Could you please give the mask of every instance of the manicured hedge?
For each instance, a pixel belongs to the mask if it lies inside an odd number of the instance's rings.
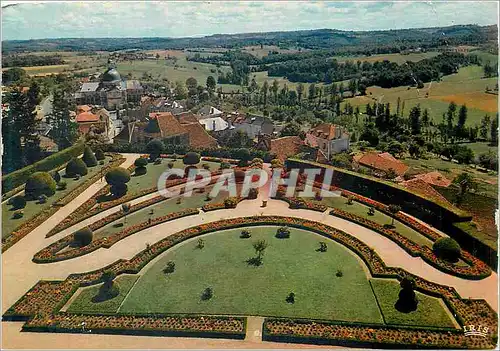
[[[64,164],[73,158],[83,154],[84,144],[81,142],[78,143],[70,147],[52,155],[31,165],[8,174],[2,177],[2,193],[7,192],[25,183],[30,175],[38,171],[50,171]]]
[[[79,158],[73,158],[66,166],[66,176],[71,177],[78,175],[82,176],[87,174],[88,170],[87,166],[83,160]]]
[[[25,185],[25,196],[31,199],[35,199],[41,195],[51,196],[55,193],[56,187],[56,183],[50,174],[46,172],[35,172],[29,177]]]
[[[93,167],[97,165],[97,159],[96,157],[89,146],[86,146],[82,157],[83,163],[84,161],[88,168],[89,167]]]

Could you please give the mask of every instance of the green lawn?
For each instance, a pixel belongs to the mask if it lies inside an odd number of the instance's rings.
[[[206,199],[207,194],[211,191],[212,187],[207,187],[204,193],[199,193],[197,189],[193,191],[192,196],[188,197],[180,196],[181,200],[180,205],[177,202],[178,197],[166,200],[132,213],[126,217],[126,227],[130,226],[146,221],[150,216],[150,211],[153,210],[152,218],[166,215],[170,213],[176,212],[191,208],[200,208],[206,204],[220,202],[229,196],[227,192],[221,191],[218,196],[208,201]],[[94,238],[96,239],[109,236],[124,229],[124,226],[117,226],[117,224],[123,224],[125,219],[121,218],[100,229],[94,233]]]
[[[24,213],[23,217],[19,219],[12,219],[13,214],[12,207],[5,202],[2,205],[2,238],[9,236],[17,227],[33,218],[36,215],[43,210],[51,207],[53,203],[55,203],[82,183],[97,172],[99,172],[102,166],[98,165],[97,166],[88,168],[88,174],[80,178],[80,180],[75,180],[72,178],[66,178],[62,176],[64,174],[64,170],[58,171],[61,175],[61,180],[67,182],[67,188],[64,190],[57,190],[55,194],[47,199],[46,204],[39,204],[38,200],[32,201],[28,201],[25,208],[23,209]],[[109,157],[105,163],[109,162],[110,158]]]
[[[88,313],[116,313],[121,304],[138,278],[138,275],[121,275],[115,279],[119,286],[119,295],[114,298],[105,301],[97,302],[93,302],[93,298],[98,295],[99,288],[101,284],[83,289],[74,302],[72,302],[67,311],[77,313],[80,311],[84,311]]]
[[[120,295],[113,299],[100,303],[92,302],[92,298],[97,294],[99,285],[83,291],[71,305],[68,311],[76,313],[117,312],[129,314],[141,314],[156,313],[254,315],[335,320],[383,324],[384,321],[363,263],[348,249],[315,233],[298,229],[291,229],[290,239],[278,239],[274,237],[278,226],[260,226],[221,231],[203,236],[205,247],[201,249],[197,248],[197,238],[185,241],[164,253],[159,259],[144,269],[135,285],[132,276],[117,277],[120,288]],[[433,298],[418,293],[420,304],[416,312],[405,314],[389,309],[397,301],[398,281],[387,279],[371,279],[387,322],[408,325],[452,326],[443,307]],[[264,239],[268,244],[263,256],[263,264],[257,267],[249,265],[246,260],[256,255],[251,243]],[[213,297],[208,300],[201,300],[202,292],[208,287],[213,288]],[[175,262],[175,272],[166,274],[162,271],[170,260]],[[248,239],[240,239],[240,232],[247,228],[253,236]],[[316,251],[321,241],[327,242],[328,252]],[[295,292],[295,304],[287,303],[286,298],[290,292]],[[342,270],[343,276],[335,275],[338,270]]]
[[[440,301],[440,299],[417,292],[416,293],[418,301],[417,310],[407,313],[400,312],[395,308],[395,304],[398,299],[398,295],[400,290],[399,282],[391,279],[371,279],[371,283],[382,311],[386,323],[390,324],[418,326],[447,327],[453,328],[454,324],[449,313],[447,313]]]
[[[321,203],[332,208],[336,208],[368,219],[382,225],[391,223],[391,217],[386,215],[381,212],[376,210],[373,216],[368,216],[368,208],[369,207],[355,201],[350,205],[347,204],[347,199],[344,197],[324,197],[320,202],[310,198],[313,202]],[[400,222],[395,219],[394,223],[396,231],[400,234],[418,244],[424,246],[432,247],[433,242],[421,234]]]

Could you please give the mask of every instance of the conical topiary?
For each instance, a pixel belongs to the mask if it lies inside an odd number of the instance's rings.
[[[87,167],[93,167],[97,165],[97,160],[94,154],[89,146],[86,146],[84,150],[84,151],[82,159],[85,163]]]

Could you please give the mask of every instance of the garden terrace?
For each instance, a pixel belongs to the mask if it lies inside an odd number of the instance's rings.
[[[126,217],[126,224],[124,213],[120,210],[92,224],[88,227],[94,231],[92,243],[81,248],[74,244],[73,233],[53,243],[35,254],[33,261],[39,263],[46,263],[69,259],[87,254],[101,247],[109,248],[116,242],[145,228],[154,226],[167,221],[199,213],[199,208],[204,208],[209,205],[225,208],[224,199],[229,198],[229,194],[225,191],[221,191],[217,197],[208,199],[207,196],[213,187],[209,186],[201,192],[198,190],[193,192],[193,195],[189,197],[178,196],[168,199],[158,196],[131,206],[130,212]],[[243,198],[238,198],[239,202]]]
[[[104,166],[99,165],[94,167],[89,167],[87,175],[81,177],[77,180],[73,178],[67,178],[62,175],[61,180],[67,183],[66,189],[62,190],[57,190],[54,195],[47,197],[47,201],[43,204],[36,200],[27,201],[26,206],[23,210],[24,214],[20,219],[12,218],[14,211],[11,211],[11,206],[6,202],[2,203],[2,251],[6,250],[21,238],[27,234],[56,212],[58,211],[60,207],[65,205],[71,201],[83,191],[97,181],[101,176],[101,169],[103,174],[109,167],[117,166],[125,161],[123,157],[117,154],[112,154],[111,157],[107,157],[106,162]]]
[[[356,323],[351,321],[364,315],[348,315],[346,322],[330,322],[318,320],[316,316],[306,316],[301,325],[308,328],[286,329],[289,338],[306,338],[308,342],[316,342],[313,334],[331,343],[342,342],[377,342],[382,344],[436,346],[441,339],[450,340],[450,347],[465,348],[472,346],[480,348],[492,348],[494,335],[485,337],[465,337],[462,330],[453,328],[455,324],[448,313],[441,314],[452,322],[445,328],[432,328],[433,321],[424,316],[409,320],[397,319],[389,306],[383,306],[381,315],[390,315],[397,325],[387,326],[374,312],[379,306],[359,303],[367,300],[372,292],[368,279],[384,285],[387,280],[379,282],[379,278],[389,278],[396,284],[394,278],[409,276],[413,278],[418,292],[441,299],[447,307],[422,297],[421,304],[433,309],[440,305],[444,310],[449,309],[456,317],[456,322],[461,326],[472,323],[491,326],[490,330],[495,332],[498,317],[484,300],[463,300],[453,288],[433,283],[413,275],[400,268],[387,267],[376,253],[361,241],[346,233],[321,223],[292,217],[256,216],[212,222],[189,228],[165,238],[128,260],[120,260],[109,266],[96,271],[71,275],[63,282],[40,282],[5,313],[4,319],[27,318],[24,330],[79,331],[82,319],[95,332],[112,329],[132,333],[144,328],[166,332],[170,329],[152,316],[150,310],[170,309],[177,305],[167,300],[176,296],[175,290],[154,298],[154,291],[149,290],[149,295],[140,292],[141,280],[146,284],[158,284],[163,289],[172,289],[174,282],[182,283],[181,275],[193,284],[180,284],[185,294],[196,298],[197,304],[188,299],[177,307],[187,310],[193,308],[210,313],[213,306],[224,306],[224,300],[244,295],[243,302],[226,304],[230,310],[241,309],[244,314],[254,300],[263,295],[255,291],[255,285],[230,295],[216,287],[228,284],[223,275],[232,272],[231,279],[243,279],[233,270],[245,270],[258,283],[261,275],[276,274],[272,279],[282,280],[280,291],[273,292],[265,299],[276,299],[279,308],[300,310],[303,303],[307,303],[309,291],[303,291],[306,287],[298,273],[316,276],[310,284],[328,285],[333,281],[332,293],[346,294],[339,287],[352,278],[349,294],[353,283],[365,281],[355,292],[359,299],[356,304],[364,307],[370,323]],[[102,316],[91,314],[85,316],[59,312],[79,287],[100,284],[102,273],[109,269],[120,275],[124,273],[135,274],[144,272],[122,303],[118,315]],[[261,236],[269,242],[261,266],[250,266],[244,261],[255,255],[251,242]],[[311,295],[321,301],[329,301],[327,309],[340,310],[359,307],[345,303],[332,304],[328,296]],[[274,237],[276,224],[291,228],[290,239],[278,239]],[[213,287],[213,298],[201,302],[199,288],[208,284]],[[282,334],[265,320],[265,337],[278,337]],[[166,260],[174,260],[176,265],[173,273],[162,273]],[[141,309],[150,317],[121,315],[127,307],[135,314]],[[292,288],[296,293],[295,304],[286,304],[285,298]],[[248,226],[253,238],[241,239],[238,234]],[[326,241],[328,248],[326,252],[316,252],[319,241]],[[195,238],[203,234],[204,248],[197,248]],[[146,302],[157,297],[167,303],[160,305]],[[186,269],[188,264],[201,271],[196,276]],[[221,271],[217,269],[226,259],[233,262]],[[221,321],[204,330],[212,332],[225,321]],[[335,274],[338,265],[343,265],[341,277]],[[339,319],[339,312],[328,317],[330,321]],[[291,323],[287,320],[272,323],[285,326]],[[282,267],[279,259],[284,253],[285,261]],[[344,333],[338,334],[339,330],[347,330],[353,337]],[[310,290],[321,294],[322,290],[318,287]],[[302,315],[316,310],[309,307]],[[325,259],[325,268],[317,262]],[[277,308],[264,304],[260,308]],[[230,289],[241,289],[236,283]],[[395,287],[381,286],[389,291]],[[377,296],[378,285],[371,301]],[[324,313],[321,308],[313,314]],[[163,280],[158,278],[158,274],[164,275]],[[186,327],[182,324],[175,331]],[[201,282],[193,281],[195,276]],[[219,321],[221,317],[212,316]]]
[[[183,164],[182,160],[179,159],[175,160],[165,160],[160,164],[148,164],[146,168],[148,173],[136,176],[133,172],[135,168],[132,164],[129,168],[132,172],[131,180],[127,184],[128,190],[126,195],[116,198],[109,193],[109,186],[105,187],[81,205],[72,213],[64,219],[50,231],[47,235],[47,238],[83,220],[91,217],[105,210],[155,192],[157,191],[157,184],[159,176],[168,169],[168,163],[173,162],[173,168],[185,169],[187,166]],[[208,165],[213,175],[219,172],[220,164],[216,162],[206,161],[202,161],[196,165],[199,169],[204,164]],[[167,187],[174,186],[185,182],[186,178],[180,179],[169,179],[167,182]]]
[[[470,249],[479,258],[486,262],[491,268],[496,269],[497,265],[496,251],[476,238],[470,233],[457,229],[454,223],[471,221],[472,216],[466,212],[448,204],[429,200],[416,193],[410,192],[405,188],[391,182],[339,168],[314,162],[289,158],[286,162],[287,169],[321,168],[322,174],[315,179],[320,182],[326,168],[334,170],[332,185],[363,196],[382,203],[400,205],[403,211],[442,230],[447,234],[456,239],[462,247]]]

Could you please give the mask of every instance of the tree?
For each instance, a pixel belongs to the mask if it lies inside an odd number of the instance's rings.
[[[254,241],[253,246],[259,259],[261,259],[266,248],[267,248],[268,244],[265,240],[259,240],[255,242]]]
[[[2,78],[3,84],[9,85],[12,84],[18,84],[23,80],[25,79],[27,75],[25,70],[21,68],[17,67],[14,67],[2,72]]]
[[[101,279],[103,282],[102,286],[99,288],[98,299],[102,301],[105,300],[111,299],[119,295],[119,287],[118,283],[113,280],[116,278],[116,273],[110,270],[107,270],[102,274]]]
[[[161,153],[164,151],[165,147],[164,143],[160,140],[158,139],[154,139],[149,142],[146,146],[146,153],[147,151],[150,155],[150,160],[155,160],[160,157]]]
[[[185,99],[187,96],[187,91],[185,86],[181,81],[177,81],[174,90],[174,94],[176,99]]]
[[[455,134],[457,138],[462,139],[466,138],[467,137],[465,128],[465,124],[467,119],[467,109],[466,105],[462,105],[459,111],[457,124]]]
[[[490,144],[493,145],[497,145],[498,143],[498,112],[495,119],[494,118],[491,124],[491,137]]]
[[[70,106],[65,96],[63,91],[55,90],[53,96],[53,108],[51,113],[47,117],[48,124],[52,127],[51,134],[54,141],[58,146],[60,150],[73,145],[78,138],[78,127],[76,123],[72,121],[70,114]]]
[[[134,173],[136,174],[134,175],[143,175],[147,173],[147,169],[146,166],[148,165],[148,161],[146,158],[140,157],[134,161],[135,169]]]
[[[186,81],[186,83],[185,83],[188,90],[188,91],[195,90],[197,89],[198,84],[196,79],[192,77],[189,77]]]
[[[411,130],[412,135],[416,135],[420,134],[421,130],[421,123],[420,119],[421,111],[419,104],[411,109],[409,115]]]
[[[379,132],[375,129],[373,124],[369,123],[371,124],[366,125],[364,130],[362,134],[360,135],[359,140],[359,141],[363,141],[364,140],[368,142],[369,142],[370,146],[374,147],[378,145],[379,141]]]
[[[206,86],[210,93],[214,92],[216,87],[216,81],[214,77],[212,76],[208,76],[206,82]]]
[[[126,217],[129,212],[130,212],[131,206],[129,203],[124,203],[123,205],[122,203],[121,209],[122,207],[122,211],[124,214],[124,224],[126,224]]]
[[[498,170],[498,155],[490,150],[486,153],[480,154],[479,157],[479,163],[482,167],[493,170]]]
[[[303,94],[304,92],[304,85],[301,83],[299,83],[296,87],[296,88],[298,99],[299,104],[301,103]]]
[[[394,227],[394,217],[400,210],[401,212],[401,207],[399,205],[391,204],[388,207],[388,211],[392,214],[391,219],[391,226]]]
[[[93,167],[97,165],[97,159],[89,146],[85,146],[84,152],[82,157],[82,161],[86,164],[87,167]]]
[[[470,148],[463,146],[461,146],[461,147],[457,149],[457,152],[454,157],[460,164],[470,164],[474,159],[474,152]]]
[[[121,167],[113,167],[106,173],[105,178],[107,183],[111,186],[110,191],[114,196],[119,197],[125,195],[128,189],[126,183],[130,181],[131,178],[129,170]]]
[[[300,125],[298,123],[294,122],[290,122],[285,125],[281,131],[280,135],[281,137],[288,136],[298,136],[301,131]]]
[[[486,115],[482,118],[480,127],[479,132],[481,139],[486,140],[488,139],[488,132],[490,128],[491,123],[491,119],[489,115]]]
[[[457,198],[459,203],[462,201],[465,196],[469,191],[477,188],[477,184],[475,181],[474,177],[468,173],[464,172],[459,175],[453,180],[453,184],[457,185],[458,187]]]
[[[104,160],[105,159],[105,155],[103,151],[101,150],[103,149],[98,148],[95,152],[95,156],[98,161]]]
[[[453,125],[456,115],[456,111],[457,107],[455,103],[452,101],[449,105],[446,114],[446,120],[447,124],[446,125],[446,133],[448,138],[454,140]]]
[[[409,147],[409,152],[411,156],[412,157],[417,159],[420,157],[421,153],[421,149],[419,145],[415,143],[411,143]]]
[[[399,298],[394,307],[399,311],[404,313],[408,313],[417,309],[418,301],[414,290],[415,286],[415,280],[411,277],[403,277],[400,282],[401,291],[400,291],[398,296]]]

